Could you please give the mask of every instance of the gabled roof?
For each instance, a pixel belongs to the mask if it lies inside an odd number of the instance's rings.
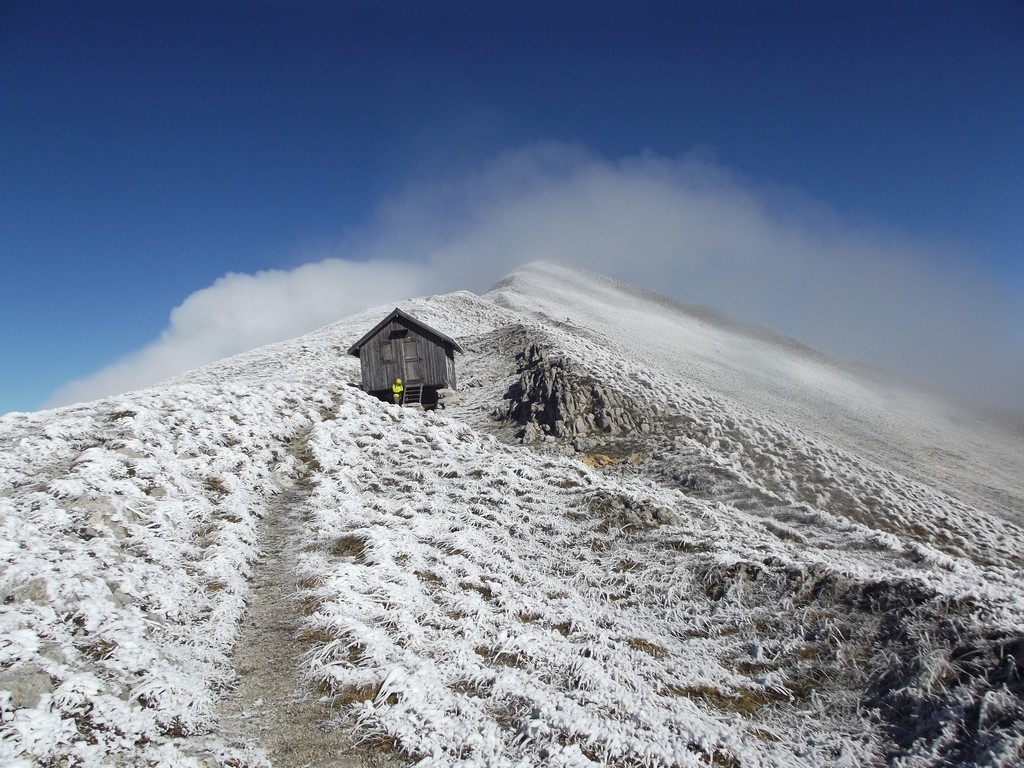
[[[399,309],[395,308],[394,310],[349,348],[347,353],[358,357],[360,348],[384,327],[396,318],[400,318],[408,324],[416,327],[437,337],[460,353],[465,353],[459,344],[449,337]]]

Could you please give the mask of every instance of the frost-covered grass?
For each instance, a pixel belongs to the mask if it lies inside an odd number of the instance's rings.
[[[987,569],[917,546],[936,568],[913,563],[895,539],[838,519],[808,514],[805,525],[832,530],[834,547],[807,549],[780,535],[758,514],[625,477],[596,472],[571,459],[546,457],[501,445],[449,419],[359,403],[343,404],[335,418],[315,425],[308,446],[318,465],[307,556],[300,569],[306,588],[309,633],[320,645],[310,656],[310,678],[350,707],[363,733],[393,740],[411,755],[437,765],[551,764],[724,765],[820,765],[881,763],[892,747],[888,682],[898,676],[901,696],[957,730],[956,696],[985,682],[949,674],[963,643],[985,643],[986,632],[1011,637],[1022,628],[1018,573]],[[991,740],[1010,755],[1019,754],[1019,718]],[[900,656],[910,651],[927,660],[917,667]],[[660,524],[638,530],[635,520],[660,518]],[[1014,707],[1003,701],[1000,715],[1013,717]]]
[[[0,615],[0,651],[3,723],[0,764],[61,763],[104,766],[116,758],[127,764],[185,764],[199,742],[180,743],[182,737],[208,732],[217,695],[235,676],[227,660],[244,604],[251,561],[258,552],[257,527],[267,496],[275,492],[274,471],[288,471],[284,439],[310,422],[311,415],[295,408],[287,387],[179,386],[74,408],[0,419],[0,510],[3,611]],[[303,390],[307,410],[316,405]]]
[[[484,298],[462,293],[407,302],[402,306],[460,341],[468,352],[458,360],[464,403],[445,413],[423,413],[379,403],[352,387],[359,365],[343,351],[389,308],[372,310],[310,335],[231,358],[141,393],[79,407],[0,418],[0,585],[5,600],[0,618],[0,765],[262,765],[258,751],[228,748],[218,734],[215,703],[236,675],[229,662],[259,546],[260,520],[282,482],[308,496],[292,513],[303,518],[296,603],[305,615],[303,672],[312,696],[326,696],[359,738],[388,744],[426,765],[1015,766],[1024,762],[1024,544],[1021,440],[933,406],[893,395],[795,344],[728,325],[603,281],[545,266],[528,269]],[[517,377],[516,354],[532,343],[560,363],[558,385],[576,405],[615,400],[605,417],[640,426],[628,434],[590,434],[517,445],[513,426],[493,421]],[[620,461],[580,462],[583,452],[609,454]]]

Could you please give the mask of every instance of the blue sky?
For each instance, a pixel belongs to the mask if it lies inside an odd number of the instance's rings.
[[[766,323],[839,355],[897,367],[919,352],[922,360],[901,371],[964,391],[981,368],[991,371],[982,387],[999,401],[1024,408],[1009,379],[1024,368],[1024,7],[1018,2],[566,2],[33,2],[0,2],[0,258],[3,268],[0,411],[25,410],[132,387],[245,347],[297,334],[366,306],[422,290],[487,289],[489,282],[535,257],[561,258],[544,243],[562,243],[567,260]],[[615,233],[661,209],[664,217],[644,225],[663,239],[620,244],[631,256],[585,252],[586,236],[641,200],[645,208]],[[944,338],[959,336],[958,370],[942,365]],[[748,296],[742,284],[753,275],[778,302]],[[506,236],[512,222],[548,236],[544,242]],[[907,331],[898,346],[878,318]],[[561,209],[564,229],[538,216]],[[214,326],[225,337],[198,350]],[[768,243],[756,264],[747,260],[760,241]],[[73,380],[92,380],[92,388],[68,389]],[[739,223],[748,240],[728,240]],[[471,241],[474,254],[451,255]]]

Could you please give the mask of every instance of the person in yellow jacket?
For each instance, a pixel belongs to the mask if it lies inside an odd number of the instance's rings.
[[[393,400],[395,404],[400,404],[404,390],[401,378],[396,378],[392,386]]]

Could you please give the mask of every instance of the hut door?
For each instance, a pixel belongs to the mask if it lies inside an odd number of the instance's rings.
[[[385,341],[380,344],[380,349],[381,361],[385,380],[388,387],[395,379],[403,376],[400,359],[396,354],[401,352],[400,347],[401,341]]]
[[[414,338],[407,338],[397,341],[401,346],[404,375],[404,379],[410,383],[419,383],[422,379],[420,348],[419,340]]]

